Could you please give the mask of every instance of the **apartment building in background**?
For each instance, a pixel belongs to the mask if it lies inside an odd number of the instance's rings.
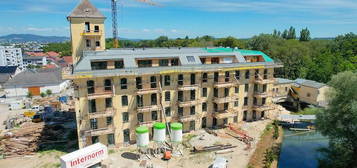
[[[150,127],[156,122],[182,122],[184,132],[210,127],[219,127],[226,124],[258,120],[271,117],[272,105],[272,89],[275,81],[273,69],[282,66],[260,51],[256,51],[227,48],[152,48],[130,49],[115,49],[105,50],[104,16],[87,0],[82,0],[80,4],[76,7],[68,18],[70,23],[73,54],[73,71],[63,71],[64,78],[73,80],[75,91],[75,103],[79,144],[80,148],[99,142],[108,145],[120,146],[127,143],[135,142],[135,128],[144,125]]]
[[[24,67],[23,66],[23,58],[21,48],[16,48],[13,46],[0,46],[0,66],[17,66],[21,71]]]

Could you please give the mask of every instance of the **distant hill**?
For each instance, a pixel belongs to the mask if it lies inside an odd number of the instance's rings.
[[[45,36],[30,34],[8,34],[10,35],[0,36],[0,42],[34,42],[47,43],[60,42],[69,41],[70,39],[69,37],[59,36]]]

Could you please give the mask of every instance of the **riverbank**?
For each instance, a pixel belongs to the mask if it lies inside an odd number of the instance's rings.
[[[273,123],[269,123],[271,124],[268,124],[262,135],[260,140],[256,147],[256,149],[249,161],[248,166],[248,168],[262,168],[264,167],[277,168],[278,163],[277,160],[279,157],[279,151],[281,143],[283,139],[283,129],[279,126],[278,125],[276,130],[274,127],[275,127]]]

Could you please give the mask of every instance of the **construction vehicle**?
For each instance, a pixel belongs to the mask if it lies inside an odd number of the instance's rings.
[[[35,114],[32,118],[32,122],[36,123],[44,121],[43,120],[43,118],[42,113],[39,113]]]
[[[36,112],[31,110],[27,111],[26,111],[22,114],[26,117],[32,118],[35,114],[36,116]]]
[[[117,1],[119,0],[111,0],[112,12],[112,25],[113,41],[113,48],[117,48],[119,47],[118,32],[118,26],[117,21],[118,23],[117,16]],[[149,4],[149,5],[156,6],[157,4],[149,0],[135,0],[137,1]]]

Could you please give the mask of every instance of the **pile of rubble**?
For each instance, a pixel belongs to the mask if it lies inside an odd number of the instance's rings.
[[[5,132],[0,142],[0,146],[2,153],[5,157],[14,157],[24,155],[30,155],[34,153],[34,152],[38,150],[38,146],[37,143],[38,142],[42,132],[44,125],[40,123],[36,124],[34,124],[27,122],[29,123],[25,123],[18,129],[14,129],[11,131]]]
[[[20,128],[13,129],[9,131],[3,133],[0,138],[1,139],[0,144],[0,153],[7,158],[20,156],[27,155],[31,155],[38,151],[42,145],[47,145],[45,144],[60,142],[57,140],[64,138],[64,129],[62,128],[45,126],[44,123],[38,123],[26,122],[21,125]]]
[[[279,115],[280,116],[282,114],[290,114],[291,112],[287,110],[282,106],[277,104],[272,104],[273,108],[273,109],[270,114],[274,115],[270,117],[272,117],[272,119],[277,119]]]

